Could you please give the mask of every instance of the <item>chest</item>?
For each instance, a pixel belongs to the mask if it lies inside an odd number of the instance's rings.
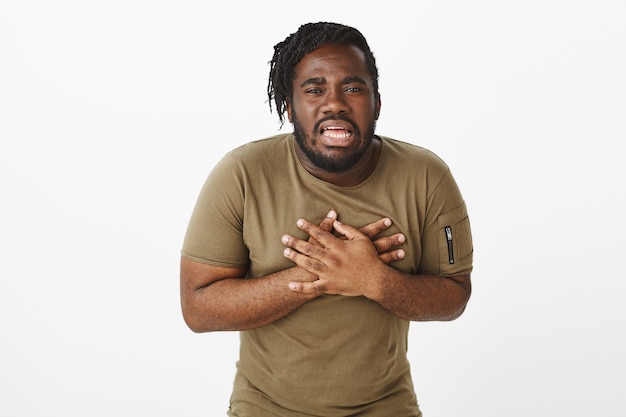
[[[393,222],[392,226],[376,237],[388,236],[402,231],[408,239],[402,247],[407,253],[406,259],[392,264],[395,268],[408,272],[414,271],[419,263],[420,257],[420,241],[421,219],[415,200],[417,196],[411,192],[399,194],[388,187],[380,186],[360,187],[356,189],[343,189],[323,186],[317,183],[311,184],[295,182],[261,181],[252,189],[246,191],[244,210],[243,235],[245,244],[249,251],[250,267],[249,276],[262,276],[294,265],[283,256],[284,246],[281,242],[281,237],[285,234],[293,235],[307,241],[308,236],[296,227],[296,222],[300,217],[318,225],[330,209],[334,209],[338,214],[338,220],[356,227],[361,227],[388,216]]]

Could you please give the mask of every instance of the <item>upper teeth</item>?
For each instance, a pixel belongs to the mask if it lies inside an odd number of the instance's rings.
[[[336,127],[335,128],[331,127],[332,128],[326,128],[323,133],[326,135],[336,139],[344,139],[350,136],[351,134],[350,132],[346,132],[345,129]],[[336,133],[331,131],[333,130],[340,130],[345,131],[342,133]]]

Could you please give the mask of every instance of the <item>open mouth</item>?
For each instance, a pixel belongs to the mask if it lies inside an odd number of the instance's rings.
[[[329,126],[321,129],[320,132],[321,135],[335,140],[343,140],[352,137],[353,131],[348,129],[344,127],[334,126]]]

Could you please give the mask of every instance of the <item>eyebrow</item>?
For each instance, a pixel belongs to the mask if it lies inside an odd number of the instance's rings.
[[[308,85],[322,85],[326,84],[326,77],[315,77],[306,80],[299,86],[304,87]],[[343,78],[342,83],[343,85],[348,84],[355,83],[359,84],[366,85],[366,81],[360,77],[354,76]]]

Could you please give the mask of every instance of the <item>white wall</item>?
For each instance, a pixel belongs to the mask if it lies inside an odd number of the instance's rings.
[[[622,416],[626,380],[624,318],[624,179],[626,6],[620,1],[457,1],[313,2],[243,1],[229,2],[120,0],[104,1],[2,1],[0,8],[0,412],[1,416],[220,416],[227,407],[238,343],[236,333],[192,334],[182,322],[178,296],[178,256],[185,227],[200,186],[213,164],[232,147],[278,132],[277,115],[269,113],[265,95],[268,65],[274,45],[306,21],[329,20],[355,25],[365,33],[379,62],[383,105],[378,132],[430,148],[448,161],[468,202],[475,241],[474,293],[466,314],[453,323],[412,324],[410,352],[417,392],[426,417]]]

